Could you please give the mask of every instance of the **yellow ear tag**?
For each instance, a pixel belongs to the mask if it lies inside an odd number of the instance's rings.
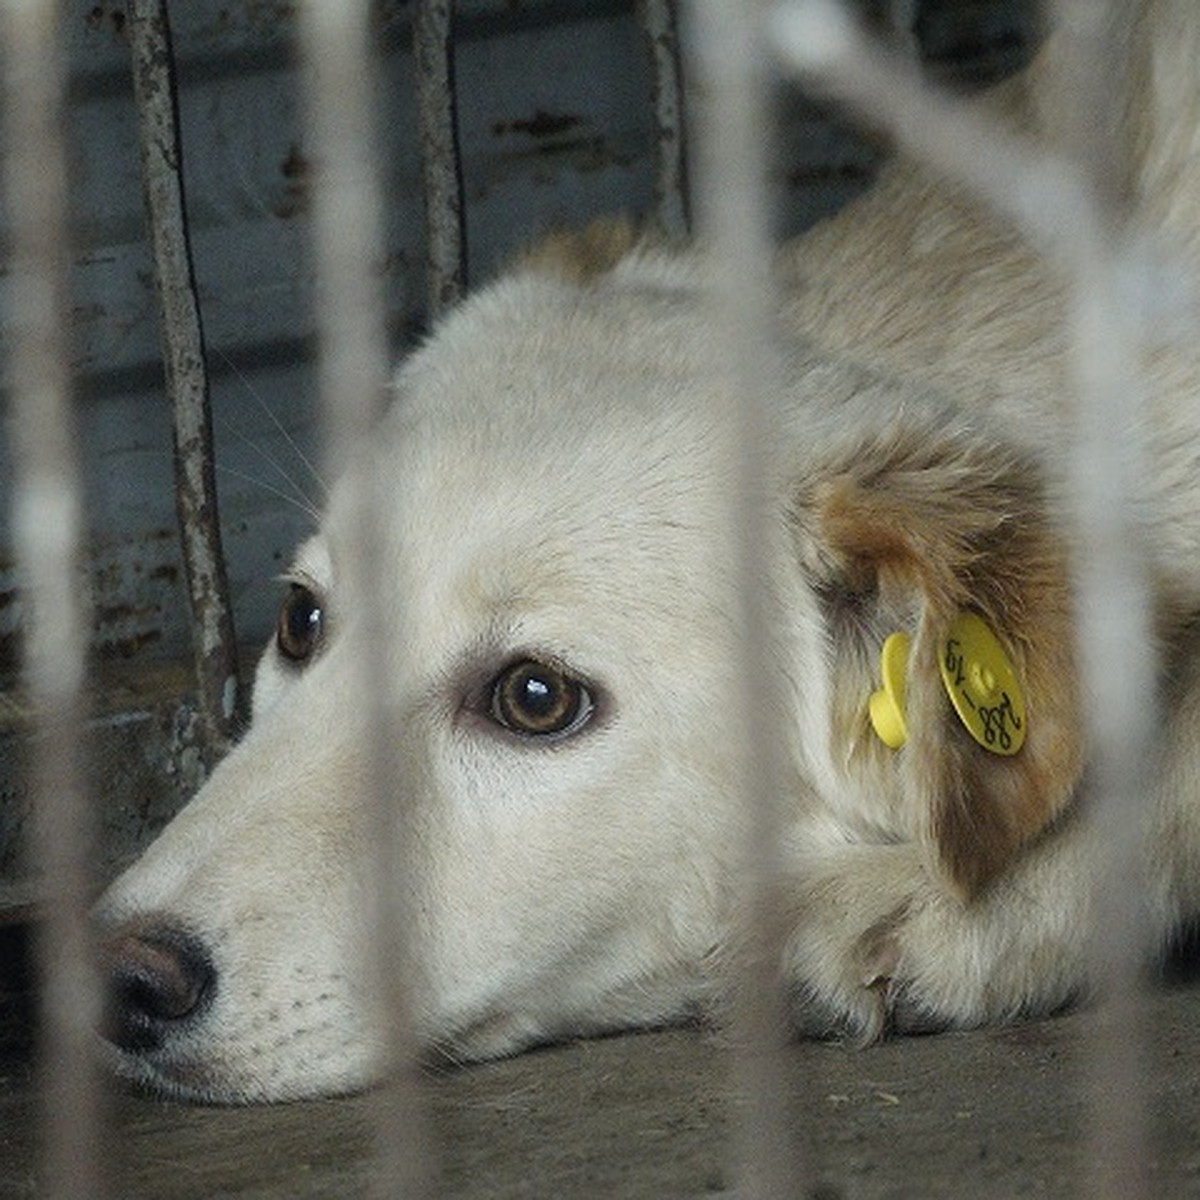
[[[890,635],[884,641],[881,654],[882,689],[875,692],[869,698],[869,715],[872,726],[879,737],[891,749],[900,749],[907,742],[908,733],[904,708],[907,664],[909,652],[909,637],[899,631]]]
[[[979,745],[998,755],[1014,755],[1022,748],[1026,732],[1026,712],[1024,695],[1012,663],[990,627],[975,613],[962,612],[954,620],[940,646],[939,664],[944,685],[954,708],[965,727]]]

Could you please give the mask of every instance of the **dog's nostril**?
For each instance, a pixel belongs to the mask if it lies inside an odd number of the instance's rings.
[[[217,973],[205,946],[191,934],[166,926],[118,932],[102,946],[102,957],[108,982],[109,1009],[104,1035],[110,1042],[125,1050],[142,1051],[156,1049],[176,1024],[198,1013],[210,1002],[216,988]]]

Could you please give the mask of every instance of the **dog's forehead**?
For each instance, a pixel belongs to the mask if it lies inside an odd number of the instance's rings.
[[[632,499],[641,504],[674,488],[700,485],[721,445],[719,405],[714,402],[715,375],[695,296],[681,290],[670,296],[614,282],[602,290],[519,276],[481,294],[454,314],[398,374],[396,403],[381,428],[377,453],[400,475],[411,504],[437,503],[451,514],[462,503],[478,519],[515,512],[579,518],[593,502],[607,508]]]
[[[450,607],[525,609],[551,595],[567,606],[570,596],[586,589],[596,603],[633,593],[646,572],[704,573],[720,542],[731,483],[727,432],[712,396],[713,372],[691,352],[696,344],[684,303],[619,290],[603,296],[542,281],[516,281],[467,303],[399,373],[396,401],[371,449],[383,502],[390,511],[384,526],[386,557],[403,577],[397,584],[409,607],[430,608],[429,622],[450,623]],[[327,530],[335,567],[340,544],[354,532],[335,508]],[[621,336],[631,319],[639,332]]]
[[[426,345],[406,362],[398,377],[400,419],[417,419],[427,414],[442,422],[455,415],[488,425],[491,437],[509,430],[516,436],[563,431],[565,413],[592,422],[617,413],[626,421],[650,420],[677,406],[690,390],[693,405],[714,377],[716,367],[704,300],[696,288],[648,286],[638,278],[611,277],[587,286],[536,276],[515,276],[481,292],[450,315]]]

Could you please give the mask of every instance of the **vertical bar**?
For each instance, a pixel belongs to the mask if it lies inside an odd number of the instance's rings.
[[[427,256],[427,293],[430,322],[462,298],[466,284],[466,237],[454,78],[454,57],[452,0],[417,0],[414,17],[414,52],[416,75],[419,143],[425,204]]]
[[[784,941],[783,906],[779,901],[782,779],[781,748],[787,743],[778,727],[778,678],[768,650],[765,606],[770,592],[762,488],[767,403],[782,377],[771,336],[775,316],[766,178],[766,155],[771,127],[768,105],[769,65],[762,0],[732,6],[725,0],[693,0],[694,59],[700,86],[707,100],[698,148],[699,233],[714,247],[717,327],[724,333],[717,351],[726,377],[726,411],[713,415],[727,427],[738,487],[730,516],[740,560],[742,645],[729,647],[744,688],[733,708],[743,715],[741,776],[746,782],[746,811],[750,814],[741,879],[745,880],[748,952],[736,965],[733,1007],[737,1081],[744,1101],[739,1130],[739,1198],[765,1200],[806,1194],[789,1101],[792,1084],[785,1070],[788,1027],[781,969]]]
[[[435,1174],[405,999],[407,983],[404,909],[397,867],[405,850],[397,824],[400,790],[387,722],[394,709],[392,680],[378,647],[403,644],[392,597],[382,595],[384,573],[375,570],[384,550],[375,477],[369,452],[371,434],[383,408],[389,368],[380,291],[381,204],[372,113],[375,75],[369,36],[370,0],[307,0],[299,9],[307,124],[318,169],[313,190],[313,233],[317,285],[318,379],[325,420],[328,456],[356,537],[338,561],[347,592],[360,598],[360,636],[347,642],[371,709],[364,808],[373,823],[371,843],[375,848],[371,910],[363,915],[372,938],[372,1000],[386,1055],[386,1082],[377,1095],[375,1196],[416,1198],[433,1190]]]
[[[69,336],[68,190],[64,120],[66,69],[59,5],[52,0],[12,0],[0,7],[0,43],[3,47],[8,146],[4,161],[4,183],[12,220],[11,325],[13,329],[12,396],[17,483],[13,531],[31,614],[26,630],[24,671],[40,727],[33,743],[34,850],[43,896],[36,946],[40,987],[39,1066],[40,1194],[58,1198],[96,1198],[104,1193],[102,1150],[103,1088],[93,1060],[93,1039],[100,1015],[98,975],[90,954],[87,917],[95,852],[95,821],[82,780],[83,674],[87,639],[83,581],[80,569],[82,505],[71,403]]]
[[[1144,3],[1113,3],[1109,0],[1048,0],[1047,24],[1055,30],[1058,43],[1054,74],[1044,80],[1038,98],[1041,122],[1061,151],[1080,164],[1091,180],[1099,200],[1116,219],[1126,212],[1136,196],[1132,134],[1124,110],[1128,95],[1132,24]]]
[[[685,110],[680,56],[677,0],[639,0],[638,13],[643,33],[649,49],[652,71],[652,103],[655,121],[656,145],[653,224],[658,234],[670,240],[682,240],[690,230],[689,198],[687,172]]]
[[[166,0],[127,0],[143,191],[158,300],[167,391],[172,401],[177,517],[190,600],[199,710],[198,748],[210,769],[231,742],[240,714],[237,647],[219,526],[209,391],[203,334],[187,232],[174,71]]]
[[[1094,883],[1090,975],[1101,1005],[1087,1063],[1091,1110],[1088,1196],[1114,1200],[1149,1195],[1146,1158],[1148,1119],[1141,975],[1152,944],[1145,904],[1145,797],[1151,794],[1158,711],[1150,595],[1146,562],[1132,500],[1144,468],[1139,417],[1146,391],[1135,367],[1140,351],[1127,316],[1111,298],[1120,288],[1117,265],[1097,245],[1094,261],[1077,263],[1070,315],[1072,368],[1077,391],[1074,450],[1070,464],[1077,553],[1075,564],[1078,651],[1091,776],[1089,819],[1095,823],[1103,851]]]
[[[1070,359],[1076,404],[1070,478],[1078,552],[1074,562],[1079,627],[1077,641],[1093,782],[1092,812],[1104,853],[1095,882],[1090,968],[1101,1001],[1087,1064],[1090,1110],[1087,1194],[1108,1200],[1148,1195],[1147,1156],[1146,1042],[1141,1007],[1141,975],[1150,938],[1144,902],[1144,796],[1148,795],[1158,709],[1149,574],[1135,512],[1135,498],[1148,469],[1142,438],[1145,386],[1137,368],[1142,354],[1139,314],[1120,298],[1119,257],[1135,185],[1121,121],[1122,75],[1128,66],[1130,5],[1096,0],[1054,0],[1061,63],[1054,100],[1065,154],[1078,163],[1095,191],[1102,212],[1094,236],[1073,261]]]

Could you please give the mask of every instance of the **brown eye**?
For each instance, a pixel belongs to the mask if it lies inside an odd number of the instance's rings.
[[[591,694],[580,681],[556,667],[534,660],[523,660],[505,669],[492,684],[491,715],[501,725],[512,732],[537,737],[573,733],[590,719],[594,706]]]
[[[300,584],[292,584],[288,595],[282,604],[277,624],[276,643],[279,652],[287,659],[298,663],[306,661],[319,645],[323,631],[323,615],[320,601],[312,591]]]

